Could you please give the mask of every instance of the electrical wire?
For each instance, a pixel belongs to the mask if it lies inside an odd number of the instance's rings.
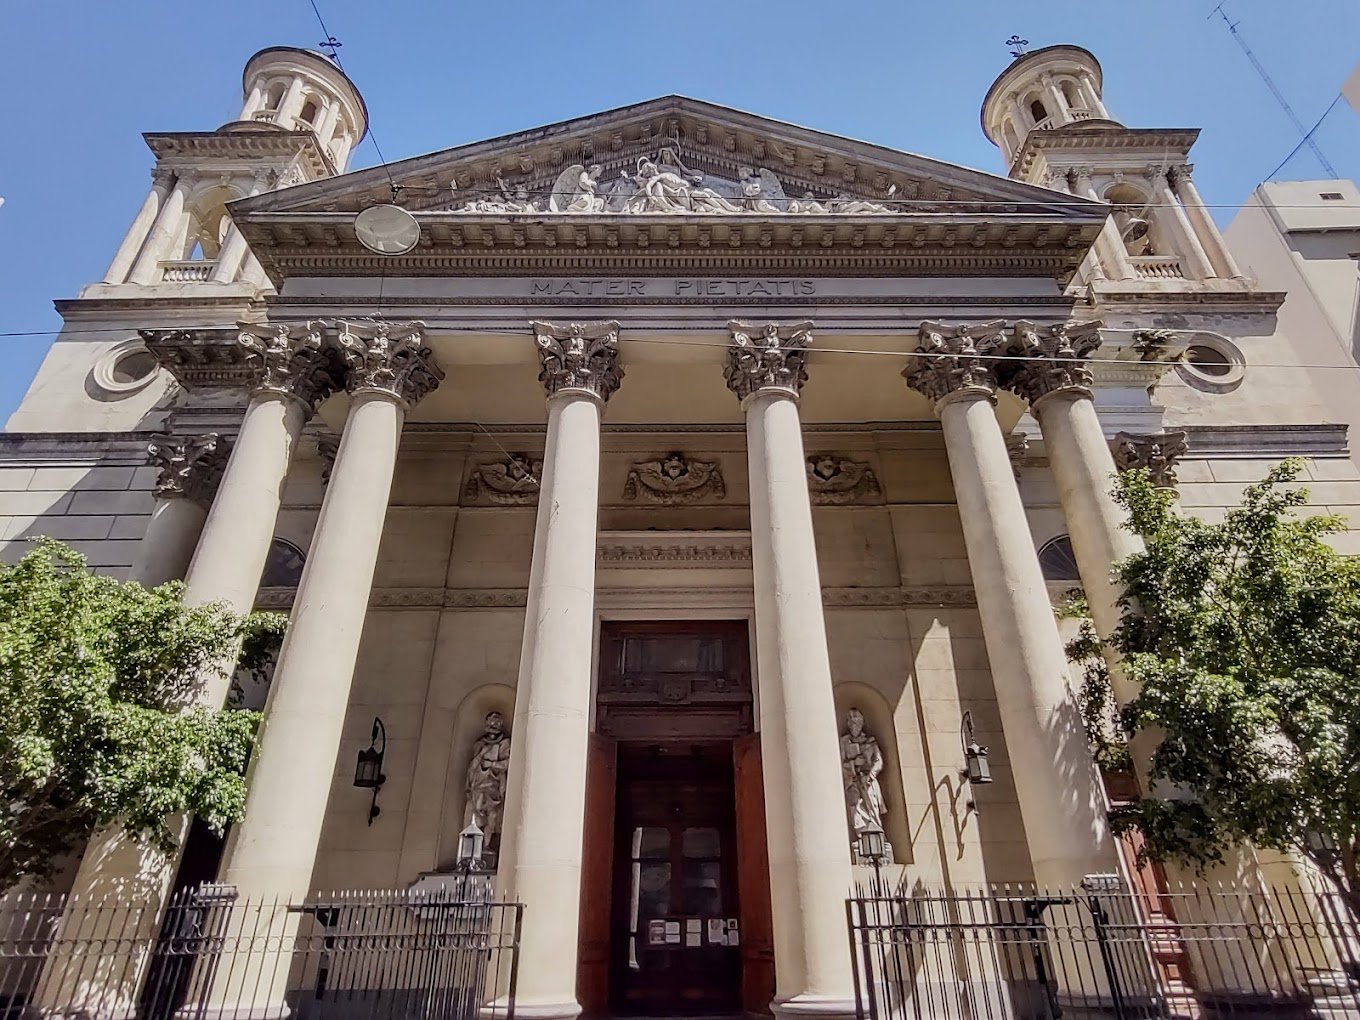
[[[1343,97],[1339,92],[1323,113],[1300,141],[1270,174],[1266,175],[1265,180],[1272,180],[1283,167],[1288,164],[1304,145],[1310,143],[1313,135],[1335,108]]]

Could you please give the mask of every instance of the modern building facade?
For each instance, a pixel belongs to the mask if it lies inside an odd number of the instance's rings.
[[[103,280],[58,304],[66,325],[0,440],[0,513],[8,558],[40,533],[71,541],[98,569],[152,583],[183,576],[189,600],[288,609],[292,622],[272,680],[245,818],[222,849],[192,835],[179,874],[116,836],[96,841],[69,882],[81,896],[129,884],[156,898],[192,873],[287,903],[323,889],[400,888],[447,874],[469,821],[483,830],[503,894],[526,904],[518,1009],[527,1015],[736,1013],[847,1016],[854,1007],[843,898],[863,868],[856,836],[882,827],[894,876],[927,889],[1009,881],[1066,884],[1126,870],[1103,819],[1107,797],[1078,720],[1050,592],[1082,583],[1102,631],[1118,619],[1109,565],[1136,547],[1108,494],[1115,467],[1150,466],[1190,512],[1216,517],[1282,456],[1306,457],[1315,501],[1352,516],[1360,491],[1346,436],[1278,314],[1284,295],[1248,280],[1201,203],[1187,161],[1195,130],[1124,127],[1107,107],[1099,62],[1080,47],[1055,46],[1018,58],[986,92],[981,119],[1008,172],[997,176],[673,96],[352,173],[344,169],[367,116],[354,84],[317,53],[265,49],[246,64],[241,118],[213,132],[150,134],[154,183]],[[378,717],[386,734],[378,815],[351,779]],[[987,747],[994,783],[972,787],[962,775],[969,741]],[[360,214],[392,203],[411,213],[417,233],[403,239],[400,213],[375,229]],[[232,697],[224,682],[202,694],[215,707]]]

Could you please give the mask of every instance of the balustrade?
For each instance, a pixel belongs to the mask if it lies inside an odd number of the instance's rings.
[[[1179,256],[1170,255],[1168,256],[1130,256],[1129,261],[1136,275],[1142,279],[1165,280],[1185,280],[1184,270]]]
[[[215,260],[178,260],[178,261],[161,261],[161,281],[169,283],[193,283],[209,281],[212,271],[216,264]]]

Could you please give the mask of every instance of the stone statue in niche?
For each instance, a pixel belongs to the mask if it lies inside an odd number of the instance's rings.
[[[504,716],[499,711],[491,711],[485,716],[484,731],[475,744],[466,775],[466,804],[464,824],[475,822],[485,835],[485,849],[493,852],[499,848],[499,837],[501,830],[511,745],[510,736],[506,733]]]
[[[807,461],[807,471],[812,502],[819,505],[840,505],[875,500],[882,494],[876,475],[868,463],[855,461],[832,454],[823,453],[809,457]]]
[[[724,480],[718,462],[689,461],[682,453],[673,452],[658,460],[632,464],[623,489],[623,498],[634,501],[640,497],[649,502],[665,505],[692,503],[707,497],[722,499],[726,493]]]
[[[846,730],[840,740],[842,774],[848,823],[853,854],[858,863],[870,863],[861,860],[858,851],[858,837],[863,831],[874,828],[885,831],[884,820],[887,810],[879,778],[885,763],[877,740],[864,729],[864,715],[858,708],[851,708],[846,715]],[[893,863],[892,847],[885,837],[886,863]]]

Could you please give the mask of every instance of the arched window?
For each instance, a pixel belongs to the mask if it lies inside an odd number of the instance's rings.
[[[1080,576],[1070,538],[1064,534],[1049,541],[1039,551],[1038,558],[1044,578],[1049,581],[1071,582],[1080,581]]]
[[[276,538],[271,541],[261,580],[261,587],[296,587],[299,582],[306,556],[299,547],[283,539]]]
[[[1085,103],[1082,101],[1079,89],[1076,83],[1070,79],[1066,79],[1062,81],[1060,86],[1062,94],[1070,110],[1077,110],[1085,108]]]
[[[1032,117],[1036,125],[1041,123],[1049,117],[1043,102],[1036,98],[1030,103],[1029,108]]]
[[[316,125],[318,110],[318,105],[315,100],[309,99],[305,102],[299,115],[300,121],[312,126]]]
[[[269,86],[265,105],[268,110],[277,110],[281,104],[283,96],[285,92],[285,86],[283,82],[275,82]]]

